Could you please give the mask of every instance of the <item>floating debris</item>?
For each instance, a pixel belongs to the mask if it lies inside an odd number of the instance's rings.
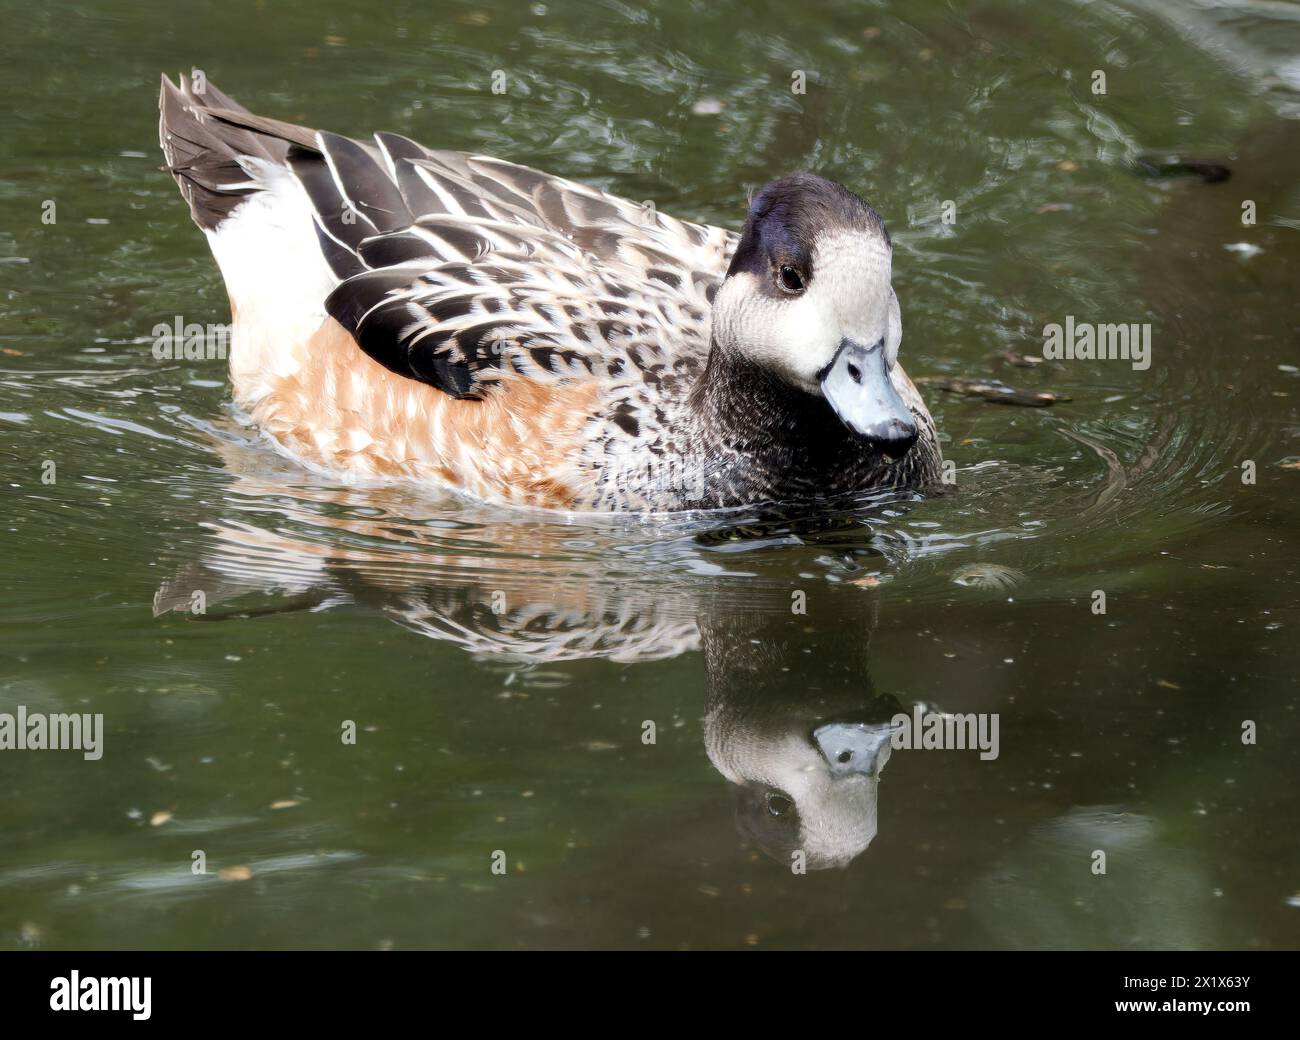
[[[1151,178],[1190,177],[1199,177],[1203,183],[1217,183],[1225,181],[1231,177],[1231,169],[1224,164],[1212,161],[1186,159],[1176,155],[1161,157],[1144,156],[1135,161],[1132,169],[1140,176]]]
[[[225,868],[218,870],[218,878],[227,881],[245,881],[250,879],[253,875],[252,869],[245,865],[241,865]]]
[[[981,380],[950,377],[931,377],[918,380],[921,384],[934,386],[942,390],[1003,404],[1031,407],[1045,407],[1053,404],[1072,400],[1071,396],[1051,391],[1026,391],[1008,385],[997,380]]]
[[[606,741],[594,740],[583,745],[586,751],[597,752],[613,750],[618,750],[620,745]]]
[[[973,564],[962,567],[953,574],[952,581],[960,586],[987,589],[1003,589],[1011,587],[1024,579],[1024,574],[1012,568],[995,564]]]
[[[1024,355],[1014,350],[1008,349],[1000,353],[999,357],[1011,364],[1020,367],[1032,367],[1044,363],[1044,357],[1033,355]]]

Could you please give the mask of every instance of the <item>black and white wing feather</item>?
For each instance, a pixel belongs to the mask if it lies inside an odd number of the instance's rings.
[[[642,375],[659,380],[684,358],[702,359],[707,351],[708,309],[735,239],[720,229],[679,221],[597,190],[496,159],[453,152],[433,152],[397,134],[378,134],[375,148],[327,133],[318,133],[314,149],[291,146],[287,161],[311,200],[320,248],[340,282],[326,302],[326,311],[348,329],[365,352],[393,372],[431,384],[458,398],[478,398],[507,371],[541,381]]]

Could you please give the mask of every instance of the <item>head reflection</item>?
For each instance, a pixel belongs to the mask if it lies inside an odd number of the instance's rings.
[[[704,724],[705,748],[714,767],[734,785],[738,829],[745,838],[775,860],[790,866],[800,862],[808,869],[844,867],[865,850],[876,835],[879,778],[890,754],[890,719],[899,708],[895,699],[875,695],[867,668],[870,615],[861,589],[834,587],[817,593],[818,607],[804,616],[771,612],[711,612],[700,621],[710,694]]]

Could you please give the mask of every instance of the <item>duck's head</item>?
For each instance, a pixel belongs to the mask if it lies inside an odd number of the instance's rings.
[[[862,198],[835,182],[810,174],[795,174],[769,183],[755,195],[725,280],[713,303],[714,342],[805,393],[821,398],[855,436],[895,459],[903,456],[916,440],[918,426],[890,380],[901,340],[901,316],[891,284],[892,244],[881,217]]]
[[[881,772],[890,756],[892,727],[887,724],[834,723],[818,727],[809,737],[793,732],[770,734],[740,731],[731,735],[729,767],[747,769],[749,776],[729,776],[736,784],[736,815],[739,831],[772,859],[790,865],[793,851],[803,852],[808,869],[844,868],[863,852],[876,837],[878,824],[878,791]],[[721,752],[713,763],[719,766]]]

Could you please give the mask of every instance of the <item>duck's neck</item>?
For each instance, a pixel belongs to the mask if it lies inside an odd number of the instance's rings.
[[[753,502],[764,495],[772,498],[815,497],[850,490],[858,470],[870,461],[871,452],[855,441],[823,399],[797,389],[735,351],[714,341],[705,370],[692,395],[692,404],[700,430],[702,446],[721,463],[719,474],[731,481],[751,484],[744,497]]]

